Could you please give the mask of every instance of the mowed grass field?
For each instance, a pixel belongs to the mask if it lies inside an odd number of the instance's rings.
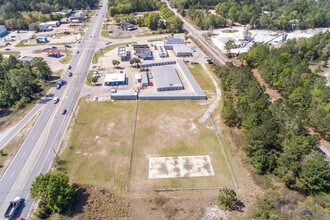
[[[73,120],[69,138],[67,141],[67,146],[61,156],[62,161],[58,167],[68,173],[71,181],[81,184],[87,184],[112,190],[118,192],[125,190],[125,181],[129,159],[129,145],[131,140],[133,123],[133,115],[135,107],[135,102],[126,101],[106,102],[86,102],[83,97],[79,103],[78,111],[76,117],[77,125]]]
[[[176,188],[200,188],[233,186],[232,179],[227,165],[219,144],[211,120],[204,124],[198,124],[198,119],[205,110],[203,102],[193,101],[140,101],[138,104],[138,115],[136,125],[135,139],[133,149],[132,167],[129,185],[130,190],[146,190]],[[215,172],[215,176],[203,177],[178,178],[158,179],[148,179],[148,158],[151,156],[196,156],[199,155],[209,155]]]
[[[79,103],[76,117],[77,125],[73,120],[69,137],[66,141],[66,147],[61,155],[61,163],[56,167],[68,173],[72,182],[82,184],[86,184],[104,188],[120,193],[124,192],[126,188],[126,177],[129,173],[129,180],[128,185],[130,190],[145,190],[179,188],[188,188],[229,187],[233,186],[231,176],[220,147],[211,121],[204,124],[198,124],[198,119],[206,109],[204,102],[198,101],[138,101],[134,138],[133,142],[133,132],[136,101],[96,102],[86,102],[83,97]],[[196,155],[209,155],[216,176],[204,177],[153,179],[148,179],[148,156],[194,156]],[[131,170],[128,169],[132,153],[132,159]]]

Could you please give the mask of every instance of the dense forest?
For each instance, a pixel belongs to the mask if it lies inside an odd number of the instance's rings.
[[[330,163],[319,152],[317,147],[319,139],[319,135],[310,135],[307,128],[312,127],[316,130],[325,138],[330,139],[330,87],[326,86],[324,77],[318,76],[309,69],[309,62],[319,62],[330,58],[330,33],[328,32],[309,39],[290,40],[282,48],[272,48],[263,44],[256,44],[247,53],[242,56],[248,66],[236,67],[231,63],[226,64],[218,70],[218,75],[222,78],[226,97],[222,112],[222,116],[226,124],[231,127],[241,127],[245,134],[245,151],[251,159],[251,163],[256,173],[261,174],[272,173],[280,177],[285,183],[288,188],[296,190],[306,195],[313,195],[330,191]],[[258,68],[261,75],[275,88],[279,90],[283,98],[272,103],[252,74],[251,68]]]
[[[41,92],[43,87],[48,84],[52,77],[52,73],[50,68],[46,62],[41,58],[35,58],[30,62],[23,62],[12,56],[8,58],[4,58],[0,54],[0,108],[14,107],[14,109],[18,109],[22,108],[26,104],[33,100]]]
[[[57,12],[66,9],[84,9],[88,7],[93,7],[97,4],[98,0],[34,0],[0,0],[0,24],[5,24],[8,29],[25,29],[29,28],[32,29],[40,22],[49,21],[54,19],[57,20],[61,19],[61,14],[53,15],[52,12]]]
[[[129,14],[135,12],[149,11],[153,11],[158,9],[160,8],[162,4],[161,4],[160,0],[110,0],[108,4],[109,6],[109,10],[110,16],[113,16],[117,14]]]
[[[170,0],[182,15],[187,15],[193,19],[200,28],[207,29],[212,26],[215,27],[220,27],[225,25],[224,20],[229,25],[235,22],[238,22],[242,24],[249,24],[255,28],[265,29],[286,30],[302,29],[318,27],[330,27],[330,0],[268,0],[264,1],[256,0],[210,0],[206,1],[198,0]],[[215,14],[210,13],[211,9],[215,10]]]

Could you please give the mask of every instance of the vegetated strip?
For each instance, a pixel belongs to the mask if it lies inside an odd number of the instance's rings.
[[[136,100],[134,113],[133,114],[133,124],[132,135],[130,147],[129,152],[129,160],[126,177],[126,184],[125,188],[126,192],[130,192],[130,178],[132,169],[133,155],[133,151],[135,140],[136,126],[137,122],[138,106],[138,100]]]

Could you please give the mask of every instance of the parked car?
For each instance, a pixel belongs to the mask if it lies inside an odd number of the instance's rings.
[[[7,51],[8,51],[12,50],[9,48],[4,49]]]
[[[65,115],[67,111],[66,109],[63,109],[61,113],[63,115]]]

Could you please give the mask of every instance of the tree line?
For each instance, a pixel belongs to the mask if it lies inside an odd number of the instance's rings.
[[[284,182],[288,188],[293,189],[308,195],[330,191],[330,163],[318,151],[319,135],[310,135],[306,127],[313,126],[327,137],[329,133],[330,104],[329,100],[330,88],[326,86],[323,78],[311,72],[307,65],[311,58],[315,61],[329,58],[329,51],[319,50],[325,46],[329,49],[329,33],[318,35],[310,39],[291,41],[281,48],[270,48],[266,45],[255,45],[243,58],[249,66],[236,67],[231,63],[227,63],[216,72],[222,80],[225,93],[225,99],[222,116],[226,124],[231,127],[240,127],[244,132],[244,149],[247,154],[256,173],[260,174],[271,173],[279,176]],[[262,76],[282,93],[283,99],[272,102],[252,75],[251,68],[258,67]],[[313,55],[307,55],[301,51],[311,49]]]
[[[117,14],[129,14],[134,12],[153,11],[157,10],[161,7],[161,3],[160,0],[112,0],[114,1],[109,1],[108,5],[109,7],[109,12],[110,16],[113,16]]]
[[[183,21],[172,12],[165,4],[161,4],[160,9],[159,7],[159,12],[147,12],[142,15],[144,16],[136,16],[132,13],[128,14],[114,14],[113,19],[118,23],[125,21],[132,23],[141,27],[147,27],[151,30],[153,31],[157,31],[160,33],[179,33],[183,32]]]
[[[30,102],[37,97],[42,90],[45,85],[51,80],[52,76],[52,72],[50,68],[46,62],[41,58],[35,58],[30,62],[23,62],[12,56],[8,58],[4,58],[0,54],[0,108],[5,108],[14,107],[14,109],[18,109],[24,107],[25,104]]]
[[[0,0],[0,24],[6,25],[7,29],[29,29],[33,30],[40,22],[44,22],[52,20],[60,20],[63,16],[59,14],[52,14],[52,12],[57,12],[66,9],[84,9],[90,7],[95,7],[98,1],[96,0],[69,0],[71,1],[63,0],[4,0]]]
[[[301,29],[321,27],[330,27],[330,1],[326,0],[320,0],[316,2],[315,0],[282,0],[270,1],[248,0],[211,0],[207,1],[189,0],[173,0],[171,1],[174,5],[183,15],[187,15],[195,21],[197,25],[203,29],[207,29],[212,26],[215,27],[224,27],[226,24],[231,25],[236,22],[243,24],[249,24],[253,27],[263,29],[286,30],[288,31],[296,29]],[[216,14],[210,13],[210,9],[215,10]]]

